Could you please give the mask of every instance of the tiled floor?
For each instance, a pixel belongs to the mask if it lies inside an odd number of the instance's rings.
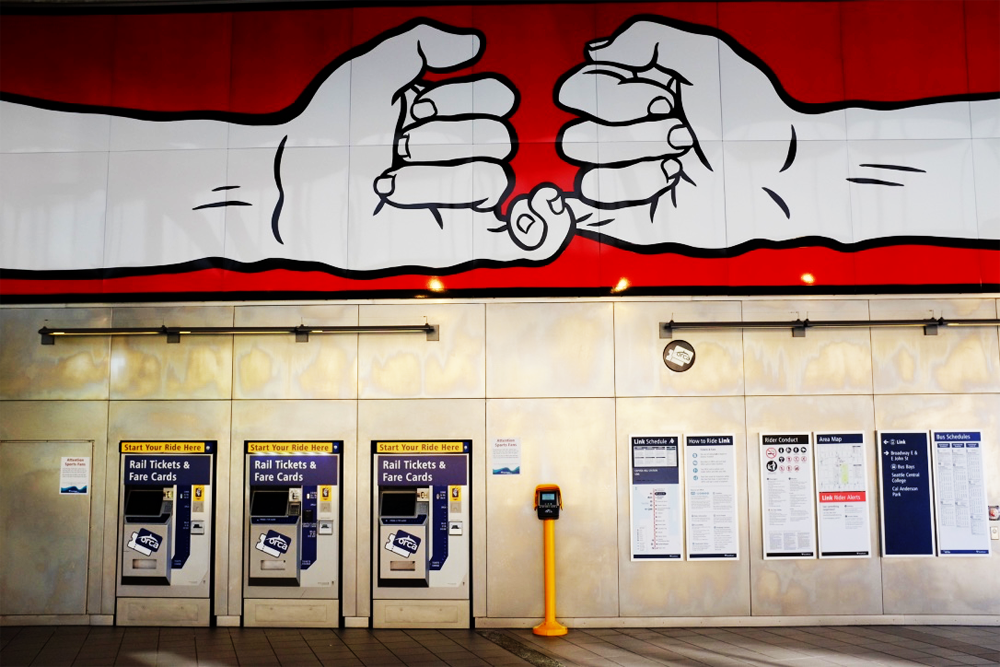
[[[454,667],[528,665],[548,667],[685,665],[793,667],[848,665],[1000,665],[1000,627],[934,626],[650,629],[575,629],[563,638],[538,638],[528,630],[437,631],[433,630],[400,631],[212,628],[206,629],[79,627],[0,627],[0,666],[9,667],[24,665],[133,665],[137,666],[308,665],[366,666],[385,665],[446,665]]]

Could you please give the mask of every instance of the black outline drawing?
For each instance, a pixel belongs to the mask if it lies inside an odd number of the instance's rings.
[[[676,210],[683,195],[677,195],[682,183],[695,187],[699,186],[684,166],[689,151],[709,171],[714,171],[703,150],[695,128],[685,114],[684,94],[693,84],[678,71],[660,62],[660,44],[655,44],[648,62],[639,63],[604,62],[587,52],[585,62],[560,76],[553,92],[553,102],[559,108],[578,117],[561,127],[556,141],[560,158],[579,167],[568,202],[573,210],[573,198],[604,215],[577,218],[577,235],[605,244],[644,254],[672,253],[695,257],[741,254],[757,248],[814,245],[850,252],[871,247],[899,245],[903,237],[865,240],[857,243],[842,243],[829,238],[812,236],[780,241],[757,239],[734,246],[712,250],[671,242],[642,243],[609,236],[603,228],[614,222],[618,211],[647,207],[651,223],[669,192],[669,202]],[[853,100],[825,103],[807,103],[797,100],[787,92],[774,72],[765,62],[726,33],[715,28],[655,15],[636,15],[627,20],[609,37],[595,41],[587,46],[600,50],[611,44],[636,24],[647,23],[717,39],[732,49],[734,53],[766,76],[780,101],[793,111],[813,115],[851,108],[891,111],[946,102],[1000,99],[1000,93],[958,95],[891,102]],[[671,119],[685,124],[694,142],[689,150],[673,150],[665,137],[659,142],[660,152],[626,160],[594,162],[577,158],[569,135],[585,127],[594,134]],[[588,75],[601,75],[613,80],[659,89],[654,93],[670,101],[669,108],[654,113],[651,101],[643,117],[623,118],[620,114],[611,119],[618,111],[606,108],[597,113],[587,108],[587,94],[581,95],[579,102],[572,102],[575,84]],[[595,189],[586,187],[586,179],[600,169],[626,169],[645,162],[665,163],[676,159],[681,165],[679,173],[668,176],[660,188],[644,197],[611,201],[594,199],[587,194]],[[909,238],[926,246],[996,248],[997,240],[921,236]],[[799,145],[796,129],[792,123],[785,161],[777,173],[785,172],[795,163]],[[776,188],[763,186],[759,189],[791,220],[792,210]],[[859,186],[876,185],[903,187],[903,183],[874,178],[848,177],[846,181]],[[861,167],[924,174],[927,170],[914,166],[865,163]],[[618,181],[632,182],[626,172],[619,172]]]
[[[392,190],[382,194],[373,215],[386,207],[427,210],[443,230],[442,209],[468,208],[478,212],[496,214],[498,225],[487,229],[493,233],[508,233],[515,246],[527,252],[540,248],[548,239],[551,216],[569,216],[571,229],[555,250],[542,259],[524,258],[507,261],[473,259],[445,267],[407,265],[381,269],[357,271],[310,261],[271,259],[247,263],[217,256],[163,266],[69,270],[2,270],[4,277],[40,279],[83,279],[162,274],[216,268],[249,273],[282,268],[300,271],[317,271],[356,280],[408,274],[449,275],[477,268],[530,267],[548,264],[564,251],[575,234],[645,255],[670,253],[694,257],[733,257],[753,250],[819,246],[847,253],[883,246],[915,244],[943,247],[996,249],[997,240],[922,236],[899,236],[846,243],[815,235],[783,240],[756,239],[725,248],[699,248],[672,242],[644,244],[608,237],[600,229],[613,221],[615,210],[648,205],[650,224],[668,191],[671,205],[677,209],[680,184],[699,187],[682,165],[689,152],[709,171],[714,171],[683,108],[685,87],[693,85],[679,72],[659,64],[655,51],[651,62],[642,67],[614,66],[650,84],[661,87],[669,110],[646,108],[651,121],[672,121],[690,131],[690,146],[671,146],[666,140],[663,155],[640,157],[597,165],[565,153],[565,134],[589,121],[608,127],[633,126],[635,121],[605,121],[584,115],[560,128],[556,149],[562,159],[579,167],[572,192],[563,193],[550,183],[539,184],[531,192],[508,201],[515,182],[509,162],[518,151],[518,139],[511,119],[520,104],[520,94],[508,78],[497,74],[479,74],[432,82],[421,78],[395,94],[393,101],[401,101],[394,142],[394,157],[384,176],[410,166],[454,167],[477,162],[499,166],[508,182],[497,197],[462,203],[446,202],[403,203],[392,200]],[[338,67],[368,53],[389,40],[424,24],[452,34],[475,35],[485,49],[486,37],[480,30],[455,28],[430,19],[416,18],[340,55],[323,68],[291,105],[275,113],[257,114],[207,111],[159,112],[62,103],[0,92],[0,100],[47,110],[104,114],[145,121],[212,120],[251,126],[281,125],[302,115],[323,84]],[[624,22],[607,41],[612,41],[638,22],[648,22],[718,39],[767,77],[779,99],[789,108],[801,114],[818,114],[850,108],[890,111],[945,102],[1000,99],[1000,92],[944,96],[893,102],[854,100],[825,103],[803,103],[789,95],[768,65],[726,33],[714,28],[660,16],[637,15]],[[433,162],[411,160],[407,134],[430,123],[477,121],[487,119],[500,123],[510,135],[510,149],[500,157],[474,157]],[[468,113],[432,117],[425,121],[410,115],[415,102],[445,85],[476,83],[488,79],[502,82],[514,95],[512,108],[500,115]],[[588,200],[583,196],[584,180],[599,168],[627,168],[652,162],[664,169],[671,160],[681,164],[680,170],[667,176],[666,185],[645,198],[613,202]],[[281,165],[287,134],[274,153],[274,178],[279,196],[271,217],[271,230],[277,243],[284,244],[279,223],[284,204]],[[571,78],[586,68],[604,68],[604,74],[615,75],[610,64],[588,62],[560,76],[552,93],[555,106],[578,116],[582,111],[563,105],[558,92]],[[799,145],[795,125],[791,125],[786,158],[778,173],[787,171],[795,162]],[[423,52],[424,70],[447,74],[473,65],[482,57],[482,51],[454,67],[430,68]],[[858,167],[921,174],[927,171],[915,166],[865,163]],[[875,178],[848,177],[850,184],[903,187],[903,183]],[[585,202],[599,213],[576,214],[563,200],[565,194]],[[760,187],[790,220],[792,212],[783,197],[774,189]],[[251,205],[241,200],[226,200],[198,205],[194,209]],[[214,187],[213,193],[240,188],[239,184]]]

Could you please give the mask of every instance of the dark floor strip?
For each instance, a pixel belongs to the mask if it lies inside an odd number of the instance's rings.
[[[514,638],[504,633],[490,630],[479,630],[478,634],[533,665],[537,667],[565,667],[561,662],[543,654],[523,644]]]

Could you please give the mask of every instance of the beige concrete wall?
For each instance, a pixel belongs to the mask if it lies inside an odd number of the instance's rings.
[[[1000,505],[1000,340],[997,328],[945,328],[929,337],[919,328],[811,329],[805,338],[793,338],[789,329],[685,331],[674,335],[695,345],[698,361],[688,373],[672,373],[663,364],[658,322],[997,317],[998,300],[990,297],[918,297],[486,300],[264,304],[114,305],[0,308],[0,441],[93,441],[93,506],[86,588],[89,614],[113,614],[119,439],[191,438],[219,440],[220,493],[214,614],[235,617],[241,610],[242,442],[248,438],[344,440],[343,615],[362,619],[370,614],[370,440],[390,438],[468,438],[473,440],[473,614],[481,624],[527,625],[542,615],[541,526],[530,509],[535,484],[558,483],[565,491],[565,511],[557,526],[557,613],[571,625],[678,622],[782,622],[788,619],[959,619],[1000,622],[1000,541],[989,558],[879,558],[878,502],[870,503],[873,558],[779,561],[762,559],[758,442],[760,432],[844,429],[868,434],[869,493],[877,497],[874,436],[877,429],[971,428],[985,432],[988,501]],[[637,433],[696,433],[736,434],[740,560],[733,562],[633,562],[629,546],[628,436]],[[38,344],[40,327],[422,324],[441,325],[439,342],[418,334],[313,335],[307,344],[287,336],[188,337],[171,345],[161,337],[59,339],[53,347]],[[490,440],[497,437],[521,439],[521,475],[489,475]],[[0,488],[0,504],[16,502]]]

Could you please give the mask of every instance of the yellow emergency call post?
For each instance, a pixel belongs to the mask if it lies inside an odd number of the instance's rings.
[[[554,523],[559,517],[559,513],[562,507],[561,491],[557,485],[549,484],[537,485],[535,490],[534,507],[538,517],[543,523],[543,532],[545,617],[544,621],[533,629],[534,634],[544,636],[561,636],[567,634],[568,629],[557,621],[555,617],[555,550]]]

